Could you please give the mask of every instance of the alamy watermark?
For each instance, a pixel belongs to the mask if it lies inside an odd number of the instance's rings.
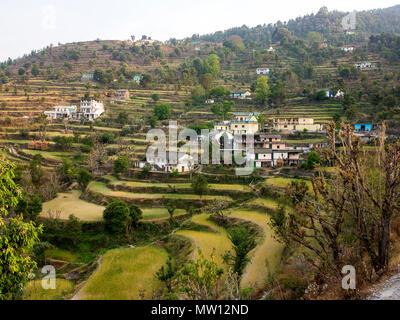
[[[344,30],[354,30],[356,29],[357,17],[357,13],[355,10],[347,15],[342,19],[342,26]]]
[[[56,270],[54,266],[50,265],[47,265],[43,267],[41,271],[44,274],[46,274],[42,279],[41,283],[44,290],[55,290],[56,288]]]

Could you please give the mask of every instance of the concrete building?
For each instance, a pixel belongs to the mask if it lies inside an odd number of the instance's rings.
[[[354,47],[350,46],[346,47],[342,47],[341,50],[347,53],[351,52],[349,53],[351,53],[354,51]]]
[[[166,158],[160,157],[162,156],[157,155],[149,159],[145,159],[148,161],[142,161],[138,163],[138,168],[144,168],[147,164],[151,165],[153,170],[159,171],[170,172],[176,170],[180,173],[188,172],[193,169],[194,163],[194,158],[187,154],[180,156],[177,154],[178,159],[176,164],[170,163],[169,158],[169,152],[166,153]]]
[[[358,132],[371,132],[373,129],[373,125],[371,124],[355,124],[354,127],[355,131]]]
[[[63,119],[69,119],[76,118],[77,116],[77,106],[73,105],[71,106],[57,106],[51,111],[45,111],[44,113],[50,120]]]
[[[274,118],[273,121],[272,126],[274,130],[279,131],[286,132],[303,131],[305,130],[311,132],[320,132],[323,130],[323,126],[320,124],[315,124],[313,118],[307,118],[297,117],[295,118]]]
[[[356,65],[354,66],[360,69],[371,69],[373,66],[371,62],[362,62],[361,63],[357,63],[353,64]]]
[[[256,70],[256,74],[259,75],[269,75],[270,73],[270,69],[268,68],[257,68]]]
[[[82,116],[86,118],[88,120],[94,120],[101,116],[104,112],[105,111],[103,103],[104,102],[100,102],[93,100],[89,101],[81,101],[80,104],[80,109],[79,118]]]
[[[81,78],[81,81],[85,82],[89,81],[93,81],[94,79],[94,73],[84,73]]]
[[[242,99],[242,100],[246,99],[250,99],[251,93],[248,91],[240,91],[238,92],[234,92],[230,94],[230,97],[233,99]]]
[[[259,124],[257,118],[259,115],[259,113],[233,113],[234,120],[220,122],[214,124],[214,130],[219,131],[224,131],[228,132],[232,134],[255,134],[259,129]]]
[[[125,89],[121,89],[119,90],[118,90],[115,96],[116,99],[119,100],[126,100],[130,98],[129,90]]]

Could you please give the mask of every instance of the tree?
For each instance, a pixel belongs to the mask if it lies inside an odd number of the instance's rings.
[[[213,88],[212,88],[209,93],[210,97],[215,98],[223,98],[226,94],[226,90],[221,86],[217,86]]]
[[[166,286],[168,292],[171,293],[172,291],[172,286],[173,278],[175,277],[176,273],[176,269],[172,262],[172,260],[170,256],[165,266],[163,266],[157,271],[155,275],[158,280],[164,282]]]
[[[37,64],[33,64],[31,71],[31,74],[36,77],[37,76],[39,75],[40,71],[40,70]]]
[[[235,227],[228,230],[228,236],[233,246],[234,256],[229,250],[224,256],[224,261],[233,266],[233,271],[241,276],[246,265],[250,260],[248,256],[249,252],[256,246],[255,236],[247,229],[243,227]]]
[[[203,87],[201,86],[195,86],[191,91],[191,98],[193,102],[197,104],[202,103],[203,103],[206,97],[205,95],[205,91]]]
[[[170,118],[171,114],[171,107],[169,104],[161,103],[159,104],[157,104],[154,108],[154,116],[159,120],[166,120]]]
[[[220,61],[219,57],[215,54],[210,54],[207,59],[206,58],[205,65],[206,71],[214,76],[217,76],[220,71]]]
[[[172,199],[168,199],[167,204],[166,202],[166,207],[169,214],[170,216],[171,221],[173,218],[174,213],[177,208],[174,200]]]
[[[29,170],[31,178],[32,183],[35,185],[39,185],[43,176],[43,170],[41,166],[42,156],[39,154],[38,154],[34,156],[29,165]]]
[[[145,88],[149,88],[150,87],[152,82],[152,78],[151,75],[147,74],[143,74],[143,75],[140,81],[140,85]]]
[[[321,164],[322,162],[320,157],[318,153],[314,152],[310,152],[307,157],[307,161],[305,167],[307,168],[305,169],[311,170],[315,168],[316,164]]]
[[[215,114],[223,117],[223,119],[224,121],[229,112],[231,112],[232,109],[235,104],[234,101],[224,101],[221,105],[221,103],[216,104],[212,106],[211,111]]]
[[[202,85],[206,92],[210,92],[209,91],[211,88],[213,81],[213,75],[210,73],[206,73],[202,75],[201,74],[200,80],[200,84]]]
[[[151,96],[153,101],[156,102],[160,100],[160,98],[158,94],[157,93],[153,93],[155,94],[151,94],[153,95]]]
[[[203,195],[207,194],[209,192],[209,188],[207,179],[202,175],[196,175],[193,179],[191,186],[195,194],[199,195],[200,197],[200,202],[201,200]]]
[[[19,201],[17,206],[15,210],[18,214],[22,214],[25,220],[27,221],[31,220],[35,220],[37,217],[42,211],[42,200],[37,194],[31,195],[25,194]]]
[[[239,51],[237,52],[243,51],[245,50],[245,46],[243,42],[243,39],[238,35],[231,35],[224,43],[223,45],[233,50],[234,51]]]
[[[321,43],[322,45],[323,40],[323,36],[319,33],[314,31],[310,31],[308,34],[308,39],[312,47],[318,47]]]
[[[129,208],[129,216],[131,220],[131,223],[133,227],[137,227],[138,224],[141,219],[142,219],[143,213],[141,209],[135,205],[130,205]]]
[[[78,173],[77,180],[78,183],[81,188],[82,192],[84,192],[89,184],[93,179],[93,176],[88,170],[84,169],[80,169]]]
[[[103,213],[103,217],[105,224],[107,230],[112,233],[121,233],[125,231],[127,226],[129,217],[130,215],[130,211],[128,205],[124,201],[119,199],[115,199],[107,206]]]
[[[127,112],[125,111],[123,111],[118,114],[117,122],[123,125],[125,125],[129,123],[129,117]]]
[[[20,187],[14,181],[15,175],[14,173],[15,165],[11,163],[0,160],[0,249],[0,271],[0,300],[10,300],[20,297],[21,291],[28,279],[28,275],[36,268],[36,264],[29,254],[34,245],[38,240],[39,235],[42,231],[42,226],[37,227],[32,221],[28,222],[23,222],[22,217],[13,217],[5,219],[10,208],[17,206],[22,194]]]
[[[220,268],[214,260],[214,254],[212,254],[210,260],[206,259],[199,249],[199,257],[195,260],[191,260],[183,266],[182,270],[177,273],[176,278],[176,282],[178,291],[191,300],[216,300],[221,298],[221,294],[222,277],[224,272],[222,268]]]
[[[67,151],[71,150],[73,143],[73,137],[61,136],[56,136],[52,139],[55,143],[56,149],[63,151]]]
[[[260,76],[257,80],[257,83],[255,91],[256,99],[256,101],[260,104],[264,106],[267,102],[270,94],[270,90],[268,84],[268,77],[264,76]]]
[[[114,166],[113,170],[114,174],[122,174],[126,173],[129,168],[129,161],[127,157],[123,156],[119,157],[114,161]]]
[[[385,124],[381,126],[377,147],[368,154],[363,151],[360,138],[354,135],[354,130],[351,125],[342,124],[341,129],[338,136],[343,147],[336,150],[336,140],[335,123],[331,122],[328,128],[330,147],[322,150],[323,159],[335,163],[335,170],[327,176],[321,167],[312,180],[313,192],[309,194],[304,181],[300,184],[293,183],[287,188],[287,192],[292,200],[295,210],[291,212],[275,214],[272,218],[272,225],[279,238],[289,245],[297,244],[305,249],[304,253],[311,266],[319,270],[321,274],[333,274],[341,278],[341,266],[349,264],[358,264],[358,273],[365,272],[367,263],[377,274],[381,274],[388,266],[390,254],[390,232],[392,219],[400,210],[398,202],[400,195],[400,142],[385,145]]]

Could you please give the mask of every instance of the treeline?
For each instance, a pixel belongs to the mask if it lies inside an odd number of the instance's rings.
[[[251,46],[255,44],[261,44],[268,45],[273,42],[277,41],[276,36],[279,29],[284,28],[288,29],[294,36],[304,39],[308,37],[309,32],[316,32],[320,33],[332,44],[337,44],[346,40],[347,36],[341,31],[341,23],[343,18],[347,13],[336,11],[329,11],[326,7],[322,7],[316,14],[311,14],[284,22],[279,21],[273,24],[261,25],[251,28],[244,26],[232,28],[225,31],[219,31],[214,33],[201,36],[199,39],[214,42],[222,42],[226,41],[233,35],[237,35],[242,38],[246,46]],[[390,33],[400,33],[400,5],[392,7],[381,9],[357,12],[357,30],[367,34],[387,32]]]

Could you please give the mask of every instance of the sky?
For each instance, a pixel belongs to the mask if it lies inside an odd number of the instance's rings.
[[[275,23],[279,20],[283,22],[306,14],[317,13],[320,7],[326,6],[330,10],[338,10],[347,12],[389,7],[400,3],[400,0],[351,0],[310,0],[304,1],[294,0],[195,0],[57,0],[0,0],[0,62],[8,58],[17,58],[26,53],[43,48],[51,44],[66,43],[99,39],[106,40],[128,40],[132,34],[139,38],[144,34],[158,40],[163,41],[173,38],[181,39],[196,34],[204,34],[244,25],[251,27],[261,24]]]

